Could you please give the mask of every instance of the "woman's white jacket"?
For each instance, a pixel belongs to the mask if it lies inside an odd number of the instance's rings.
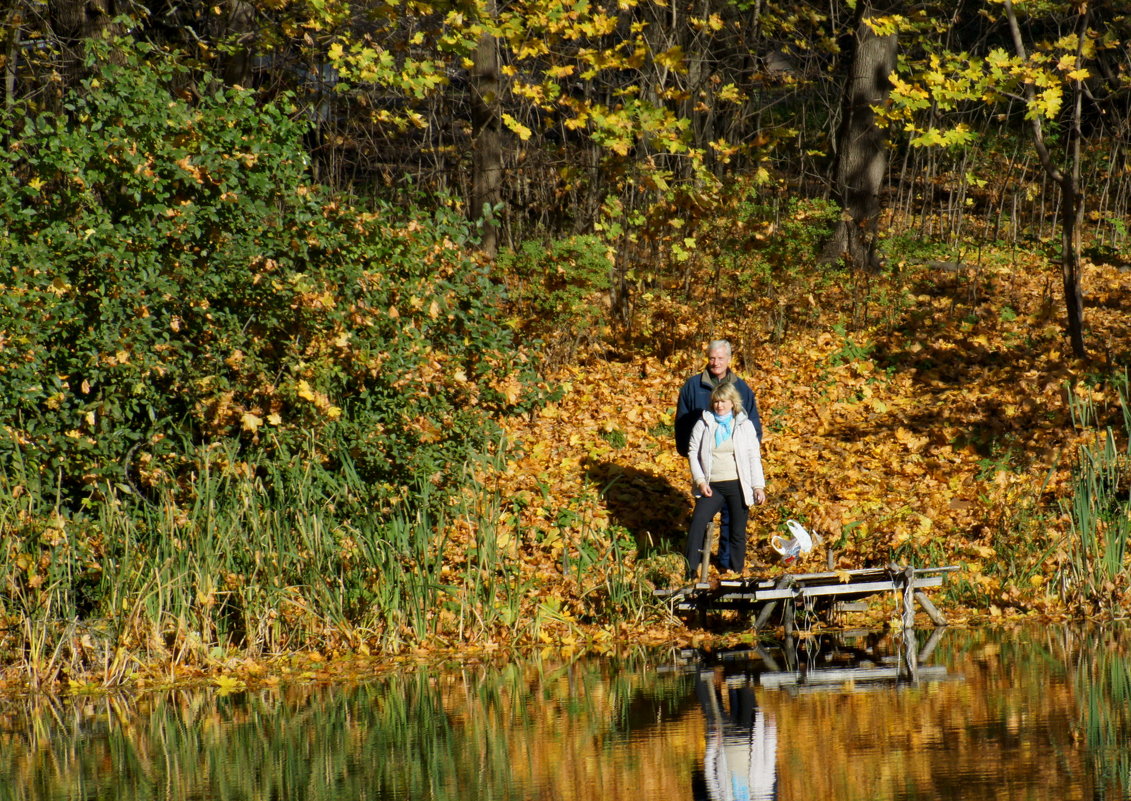
[[[760,445],[754,426],[744,411],[739,411],[734,428],[734,449],[740,483],[745,504],[750,507],[754,504],[753,489],[764,489],[765,483],[760,456]],[[700,485],[709,481],[715,434],[718,425],[711,410],[705,410],[700,420],[696,422],[691,434],[689,452],[689,460],[693,484],[693,494],[697,497],[701,494]]]

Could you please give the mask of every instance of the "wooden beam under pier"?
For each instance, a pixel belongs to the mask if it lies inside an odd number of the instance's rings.
[[[885,592],[900,593],[902,597],[902,623],[904,628],[913,628],[916,603],[920,606],[936,626],[945,625],[947,621],[923,591],[943,585],[945,574],[959,570],[957,566],[914,568],[891,564],[885,567],[786,575],[774,578],[741,578],[704,581],[671,590],[656,590],[656,595],[669,601],[676,612],[696,612],[704,622],[709,612],[733,609],[754,614],[754,629],[764,627],[779,610],[782,623],[789,630],[794,622],[794,614],[799,607],[819,615],[828,615],[843,605]]]

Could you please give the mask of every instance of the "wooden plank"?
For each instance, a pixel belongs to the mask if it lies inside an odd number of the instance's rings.
[[[760,685],[770,688],[806,684],[810,685],[821,684],[841,684],[874,681],[894,680],[907,676],[907,671],[897,666],[890,667],[815,669],[774,673],[764,673],[759,676]],[[918,673],[920,678],[944,677],[948,674],[945,666],[919,667]]]
[[[709,585],[697,585],[695,589],[704,591],[711,596],[708,600],[716,602],[746,601],[756,603],[771,603],[798,597],[823,597],[843,595],[863,597],[884,592],[893,592],[902,591],[903,587],[891,580],[867,583],[784,587],[765,590],[759,589],[744,589],[739,586],[732,589],[726,589]],[[920,588],[941,586],[942,577],[915,579],[914,588]]]
[[[916,600],[936,625],[945,625],[945,620],[923,592],[924,589],[942,586],[946,573],[959,569],[953,566],[918,569],[893,565],[885,567],[806,574],[783,574],[775,579],[747,578],[699,582],[689,587],[653,591],[656,596],[666,598],[674,610],[681,612],[698,611],[706,623],[706,614],[711,610],[744,610],[758,612],[754,625],[757,630],[765,625],[782,602],[788,605],[782,618],[788,634],[796,623],[791,613],[798,602],[803,603],[809,611],[843,607],[877,594],[899,592],[903,597],[902,619],[905,626],[914,626],[914,604]],[[829,599],[829,603],[814,605],[816,599]]]

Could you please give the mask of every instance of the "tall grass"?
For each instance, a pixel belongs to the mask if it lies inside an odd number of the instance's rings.
[[[210,460],[195,479],[192,503],[177,507],[169,496],[143,501],[119,488],[105,487],[88,515],[67,515],[61,508],[45,508],[43,494],[26,489],[32,482],[7,478],[9,485],[25,489],[6,493],[0,504],[0,599],[9,624],[5,639],[7,661],[21,661],[34,685],[67,676],[97,673],[104,684],[116,684],[140,661],[192,662],[236,653],[253,656],[312,648],[357,648],[395,650],[426,638],[440,588],[435,579],[443,553],[445,518],[433,515],[429,484],[422,485],[402,511],[388,516],[361,509],[349,499],[361,495],[347,457],[332,476],[314,460],[223,470]]]
[[[1078,465],[1075,470],[1071,495],[1064,504],[1071,523],[1067,560],[1059,578],[1068,600],[1080,602],[1093,610],[1121,614],[1120,598],[1131,588],[1131,567],[1128,563],[1128,547],[1131,534],[1131,464],[1127,444],[1131,438],[1131,413],[1128,406],[1128,384],[1125,377],[1116,383],[1122,412],[1123,430],[1118,440],[1111,426],[1098,431],[1092,441],[1080,447]],[[1073,422],[1082,429],[1093,426],[1098,416],[1092,400],[1072,396],[1070,400]]]
[[[178,506],[170,495],[143,499],[127,487],[101,487],[78,514],[61,508],[51,489],[15,469],[0,477],[0,612],[7,624],[0,634],[0,665],[23,672],[25,682],[36,688],[70,680],[80,685],[117,686],[141,669],[164,664],[173,674],[180,667],[303,651],[393,653],[416,647],[493,639],[508,642],[545,640],[544,627],[552,624],[557,631],[575,624],[551,580],[516,556],[515,532],[501,536],[502,489],[478,484],[469,465],[460,491],[441,494],[424,480],[391,510],[364,509],[355,499],[367,496],[347,454],[331,469],[312,458],[249,465],[232,452],[201,460],[190,503]],[[578,587],[572,606],[608,621],[638,620],[653,600],[625,563],[627,540],[614,529],[609,543],[604,531],[586,531],[564,549],[561,583]]]

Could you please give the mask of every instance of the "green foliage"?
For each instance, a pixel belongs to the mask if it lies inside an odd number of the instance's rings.
[[[543,338],[551,355],[561,359],[572,355],[580,343],[592,340],[605,333],[609,323],[609,291],[611,284],[612,261],[609,248],[598,236],[580,235],[548,243],[529,241],[516,250],[499,254],[498,267],[508,278],[511,296],[522,319],[520,325],[535,336]]]
[[[1131,565],[1128,560],[1131,542],[1131,499],[1128,494],[1131,483],[1131,466],[1126,447],[1117,444],[1113,431],[1109,428],[1096,434],[1094,441],[1081,446],[1071,494],[1063,503],[1072,525],[1068,549],[1069,559],[1062,569],[1064,586],[1069,595],[1099,611],[1112,606],[1131,580]],[[1070,399],[1074,420],[1082,426],[1092,425],[1096,419],[1096,412],[1090,401],[1071,395]],[[1115,382],[1119,392],[1124,421],[1124,435],[1131,434],[1131,408],[1128,404],[1127,379]]]
[[[848,332],[844,325],[838,324],[834,326],[834,331],[842,340],[841,346],[829,355],[829,362],[833,365],[847,364],[858,361],[869,361],[876,345],[871,342],[857,342]]]
[[[601,437],[613,447],[619,449],[625,447],[627,443],[627,437],[624,432],[617,428],[613,428],[602,433]]]
[[[309,185],[301,142],[303,130],[283,101],[258,107],[243,90],[206,91],[193,103],[176,89],[186,76],[152,52],[119,48],[119,58],[102,64],[84,86],[66,97],[63,112],[26,116],[18,106],[4,119],[0,134],[9,145],[0,156],[0,398],[0,463],[72,501],[95,495],[107,484],[153,497],[172,488],[191,498],[192,480],[211,457],[208,442],[238,442],[235,458],[315,459],[332,482],[345,453],[360,479],[354,502],[392,504],[420,479],[445,488],[468,458],[496,439],[490,417],[532,403],[533,365],[499,323],[502,293],[460,245],[470,237],[464,222],[450,214],[358,208]]]
[[[698,231],[699,254],[713,274],[717,271],[719,288],[725,296],[737,301],[748,297],[781,292],[801,278],[806,282],[823,269],[819,261],[820,246],[831,233],[839,212],[835,205],[824,201],[791,197],[784,200],[763,196],[764,188],[753,182],[736,187],[731,200],[723,205]]]
[[[916,232],[909,232],[890,235],[884,239],[881,245],[884,258],[890,263],[909,262],[922,262],[934,260],[944,261],[953,259],[953,247],[949,244],[925,237]]]

